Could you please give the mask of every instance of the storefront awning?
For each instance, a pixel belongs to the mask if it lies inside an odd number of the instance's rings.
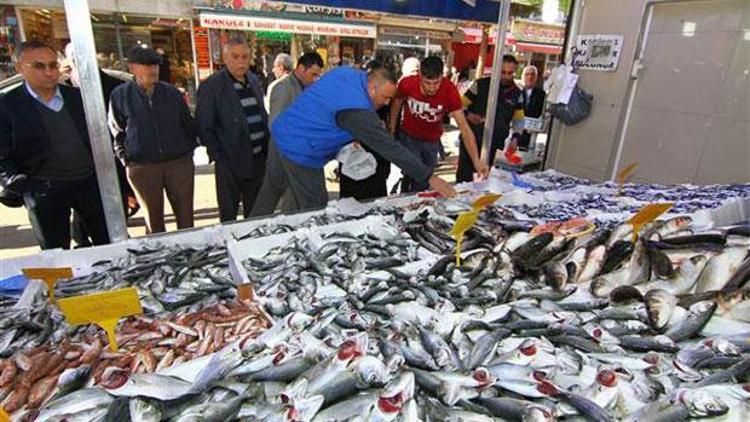
[[[496,23],[498,19],[499,7],[500,3],[496,0],[470,0],[471,5],[464,1],[455,0],[449,1],[423,0],[292,0],[279,0],[286,3],[301,3],[301,4],[373,11],[404,15],[408,15],[428,17]],[[270,0],[274,3],[278,0]]]
[[[362,38],[376,38],[377,34],[376,26],[372,25],[321,22],[273,18],[262,16],[257,16],[204,12],[200,12],[200,26],[206,28],[255,31],[272,31],[292,33]]]
[[[533,43],[529,43],[518,41],[515,43],[517,52],[528,52],[546,54],[553,54],[557,55],[562,54],[562,46],[543,44]]]

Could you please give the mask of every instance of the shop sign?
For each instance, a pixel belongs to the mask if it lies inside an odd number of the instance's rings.
[[[561,25],[549,24],[525,20],[517,19],[512,22],[511,32],[516,40],[522,42],[541,43],[559,45],[563,45],[565,37],[565,27]]]
[[[618,65],[620,53],[623,41],[623,35],[612,35],[589,34],[577,36],[576,43],[576,53],[572,64],[579,69],[593,70],[598,71],[615,71]]]
[[[292,37],[292,33],[277,31],[255,31],[255,35],[257,39],[273,40],[282,41],[291,41]]]
[[[381,26],[379,29],[381,35],[419,37],[440,40],[444,40],[451,39],[452,37],[451,33],[447,32],[401,27]]]
[[[292,33],[364,38],[375,38],[377,33],[374,25],[354,25],[282,19],[273,19],[265,17],[243,16],[206,13],[201,13],[200,18],[200,25],[207,28],[237,30],[260,31],[276,31]]]
[[[194,44],[196,52],[196,65],[198,69],[198,77],[200,81],[211,75],[211,65],[209,43],[208,29],[201,27],[194,27]]]

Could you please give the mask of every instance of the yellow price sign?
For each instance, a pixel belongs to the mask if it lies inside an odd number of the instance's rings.
[[[653,203],[645,206],[632,217],[630,219],[627,223],[633,226],[633,244],[637,241],[639,231],[640,231],[643,226],[651,222],[669,210],[675,203]]]
[[[474,211],[483,209],[495,203],[503,195],[499,194],[487,194],[475,200],[472,206],[472,208]]]
[[[617,181],[619,186],[618,189],[618,197],[622,190],[624,183],[633,175],[639,164],[637,162],[629,165],[620,171],[617,176]]]
[[[467,231],[476,223],[480,210],[474,210],[459,214],[459,215],[455,222],[450,234],[456,241],[456,266],[460,265],[460,258],[462,241],[465,233]]]
[[[10,418],[6,411],[1,407],[0,408],[0,422],[9,422],[10,420]]]
[[[60,299],[58,305],[64,314],[69,324],[76,325],[93,323],[99,326],[107,332],[111,351],[117,351],[117,344],[115,334],[116,325],[121,318],[144,313],[135,286],[111,291]]]
[[[48,296],[51,304],[55,302],[54,292],[56,283],[61,279],[68,279],[73,277],[73,273],[72,269],[68,267],[62,268],[28,268],[22,269],[22,272],[26,278],[41,280],[48,286]]]
[[[254,300],[254,294],[252,286],[250,283],[242,283],[237,288],[237,294],[239,299],[244,301],[245,300],[250,300],[250,301]]]

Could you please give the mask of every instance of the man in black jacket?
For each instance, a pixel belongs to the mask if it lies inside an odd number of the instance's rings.
[[[513,55],[504,55],[501,65],[501,80],[496,107],[493,135],[488,156],[488,165],[494,166],[496,151],[504,149],[506,139],[510,134],[512,122],[523,118],[523,110],[524,106],[523,95],[513,80],[517,65],[517,61]],[[466,106],[466,117],[478,143],[477,147],[481,149],[480,143],[482,139],[484,130],[486,113],[489,101],[491,78],[485,77],[474,81],[464,95],[463,101]],[[459,152],[459,159],[456,177],[457,183],[464,182],[471,182],[473,178],[473,165],[462,141]],[[517,140],[520,135],[514,132],[512,137]]]
[[[94,165],[82,101],[76,89],[57,84],[60,75],[56,52],[46,44],[36,41],[29,41],[21,45],[17,52],[17,69],[24,79],[24,84],[0,98],[0,181],[6,190],[22,196],[34,231],[41,248],[70,248],[70,210],[78,211],[95,245],[109,242]]]
[[[146,209],[147,233],[165,232],[164,213],[164,194],[165,190],[175,216],[178,229],[193,227],[194,164],[192,158],[196,142],[193,120],[180,92],[173,86],[158,80],[160,58],[154,50],[137,46],[128,52],[129,68],[135,79],[116,88],[111,95],[109,113],[109,125],[114,138],[116,156],[125,166],[128,179],[135,191],[138,200]]]
[[[524,68],[522,76],[523,78],[524,111],[525,117],[540,118],[544,111],[544,106],[546,94],[539,86],[538,81],[538,70],[534,65],[529,65]],[[524,149],[528,149],[530,143],[531,135],[528,131],[523,131],[518,144],[519,148]]]
[[[215,162],[216,189],[221,222],[237,220],[240,199],[242,203],[244,216],[248,217],[252,209],[264,178],[269,141],[268,118],[264,105],[264,98],[261,84],[257,77],[250,72],[250,50],[246,42],[240,39],[231,39],[222,47],[222,57],[227,67],[207,78],[200,86],[197,95],[197,106],[196,115],[201,141],[207,148],[210,159]]]

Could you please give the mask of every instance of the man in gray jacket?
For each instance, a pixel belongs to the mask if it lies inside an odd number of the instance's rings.
[[[268,92],[266,96],[266,101],[269,117],[269,127],[274,121],[302,92],[304,88],[310,85],[319,78],[325,65],[321,56],[315,52],[309,52],[301,56],[293,72],[283,76],[269,86]],[[284,195],[280,203],[280,207],[283,212],[288,212],[298,208],[291,193],[288,190]],[[272,136],[269,142],[273,143]],[[269,148],[275,148],[272,144]],[[269,162],[266,167],[268,170]]]
[[[287,76],[282,77],[276,84],[269,87],[268,98],[269,96],[269,106],[268,110],[269,118],[269,125],[273,123],[276,117],[288,107],[294,100],[297,96],[301,94],[304,88],[310,85],[319,78],[325,65],[321,56],[315,52],[309,52],[301,56],[297,63],[295,70]]]
[[[268,117],[265,109],[261,83],[249,70],[251,59],[250,50],[245,40],[231,39],[222,47],[222,56],[226,67],[211,76],[200,85],[197,95],[196,118],[202,143],[208,150],[209,158],[215,162],[216,189],[221,222],[236,220],[240,201],[242,201],[243,214],[246,218],[252,209],[264,177],[269,138]]]

